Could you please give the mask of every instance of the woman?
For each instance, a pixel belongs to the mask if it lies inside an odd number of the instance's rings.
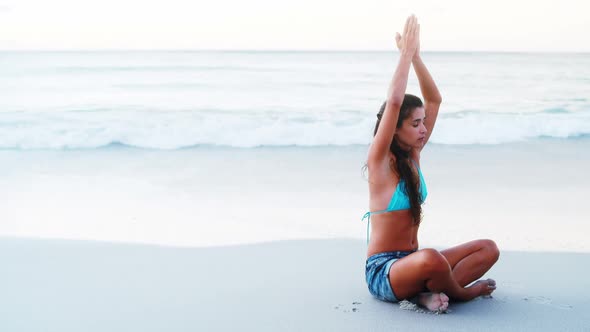
[[[495,289],[495,280],[480,280],[467,287],[489,270],[499,257],[498,248],[492,240],[477,240],[441,251],[433,249],[418,249],[417,235],[422,216],[421,206],[427,195],[427,189],[420,167],[420,155],[432,132],[442,99],[434,82],[420,57],[419,44],[419,25],[415,16],[407,18],[403,34],[396,34],[396,42],[401,54],[386,100],[377,116],[374,138],[369,150],[367,164],[369,177],[370,211],[366,214],[372,227],[367,256],[366,278],[370,293],[381,300],[393,302],[414,298],[417,303],[433,311],[446,311],[449,299],[465,301],[484,295],[490,295]],[[418,97],[405,94],[410,65],[413,65],[419,81],[424,103]]]

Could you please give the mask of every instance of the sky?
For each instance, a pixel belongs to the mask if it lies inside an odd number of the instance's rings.
[[[394,37],[397,31],[401,32],[406,16],[416,14],[421,25],[421,51],[586,52],[590,52],[590,0],[482,0],[449,0],[445,1],[425,0],[402,1],[368,0],[358,1],[338,0],[144,0],[0,0],[0,50],[82,50],[115,49],[278,50],[388,50],[395,46]]]

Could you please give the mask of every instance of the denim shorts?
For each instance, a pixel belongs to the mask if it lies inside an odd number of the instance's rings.
[[[373,255],[368,258],[366,262],[366,270],[365,272],[367,285],[370,293],[375,297],[381,300],[391,302],[395,302],[399,301],[394,293],[389,280],[389,271],[392,264],[396,261],[416,251],[395,251],[393,252],[384,252]]]

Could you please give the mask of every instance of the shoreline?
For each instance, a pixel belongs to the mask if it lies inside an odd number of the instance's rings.
[[[154,152],[171,153],[183,151],[228,151],[245,152],[282,150],[291,151],[332,150],[368,150],[370,143],[360,144],[334,145],[336,144],[318,145],[265,145],[246,147],[224,145],[202,144],[185,146],[181,146],[174,148],[151,148],[125,144],[120,142],[112,142],[108,144],[94,147],[74,147],[52,148],[28,148],[24,149],[16,148],[0,148],[0,152],[43,153],[59,152],[70,153],[121,151]],[[572,148],[578,145],[587,146],[590,142],[590,134],[583,134],[581,135],[565,138],[559,137],[538,137],[515,141],[496,143],[489,143],[449,144],[430,142],[424,151],[435,150],[454,150],[501,149],[499,150],[522,149],[528,147],[537,147],[547,145],[551,146],[564,145]]]
[[[257,243],[275,240],[350,238],[365,240],[366,226],[361,219],[367,208],[367,180],[362,171],[367,148],[360,146],[340,148],[191,149],[170,151],[160,151],[123,148],[85,151],[0,151],[0,172],[5,175],[0,198],[5,203],[0,235],[98,240],[202,247],[216,245]],[[424,150],[421,165],[428,187],[429,195],[424,206],[425,219],[420,231],[420,247],[448,247],[479,238],[492,238],[502,250],[538,251],[590,252],[590,244],[586,238],[590,226],[583,218],[590,213],[590,206],[585,203],[585,194],[590,186],[590,178],[585,175],[590,166],[590,156],[584,153],[588,140],[572,142],[554,142],[479,148],[429,146]]]

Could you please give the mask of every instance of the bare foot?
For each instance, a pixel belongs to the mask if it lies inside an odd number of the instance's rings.
[[[445,312],[447,309],[449,304],[449,300],[448,296],[443,293],[420,293],[417,298],[418,304],[426,308],[431,311],[441,312]]]
[[[476,282],[468,288],[471,288],[475,290],[476,290],[476,296],[489,296],[496,288],[496,282],[492,279],[487,279],[485,280],[480,280]]]

